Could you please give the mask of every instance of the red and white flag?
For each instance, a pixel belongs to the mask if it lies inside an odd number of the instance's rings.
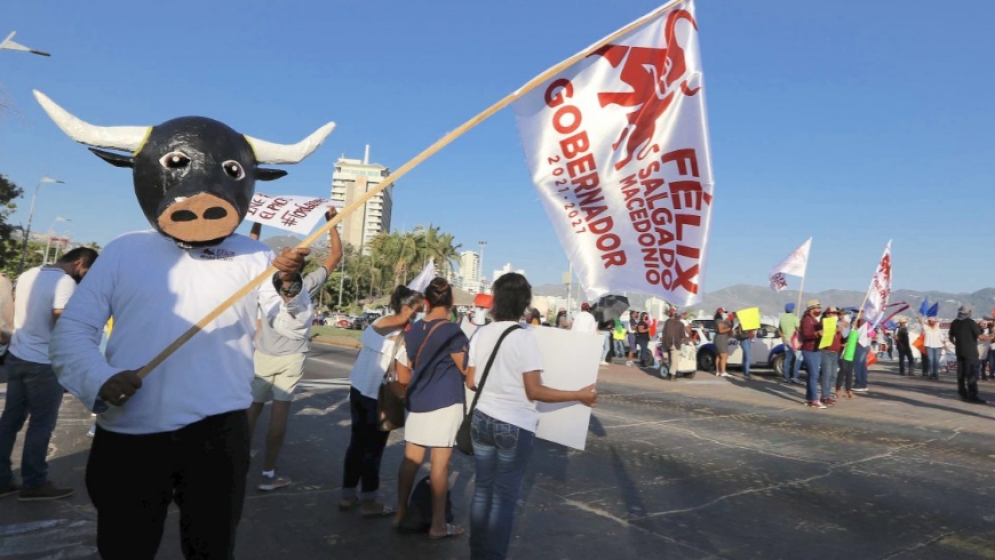
[[[514,102],[515,114],[530,172],[544,206],[589,299],[606,294],[629,291],[655,295],[682,307],[702,300],[714,182],[710,158],[697,23],[692,0],[646,15],[644,24],[615,41],[593,51],[581,61]]]
[[[810,251],[812,238],[810,238],[791,253],[780,263],[773,268],[770,273],[770,286],[775,292],[779,292],[787,287],[786,275],[804,277],[807,267],[807,263]]]
[[[891,241],[889,241],[872,279],[863,310],[865,319],[872,325],[877,326],[884,317],[885,309],[888,305],[892,287]]]

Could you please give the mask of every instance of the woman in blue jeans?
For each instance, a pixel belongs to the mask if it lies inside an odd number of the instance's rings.
[[[542,365],[537,342],[531,330],[517,328],[519,319],[532,299],[531,287],[522,274],[508,273],[499,278],[493,285],[493,322],[477,330],[470,344],[467,377],[467,385],[472,390],[482,386],[478,403],[473,415],[471,432],[476,466],[475,488],[471,508],[471,559],[476,560],[495,560],[505,558],[510,540],[514,514],[522,480],[533,449],[538,418],[536,402],[563,402],[578,401],[593,407],[598,399],[594,384],[577,391],[560,391],[544,386],[541,379]],[[483,376],[493,353],[493,358],[485,381]],[[499,339],[508,332],[496,349]]]

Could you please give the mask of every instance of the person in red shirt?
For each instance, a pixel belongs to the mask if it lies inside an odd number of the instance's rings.
[[[802,356],[808,372],[806,394],[806,406],[824,409],[828,407],[819,400],[819,384],[822,359],[818,348],[822,333],[822,327],[819,318],[821,311],[821,306],[818,300],[812,299],[807,302],[806,309],[799,328],[799,340],[801,344]]]

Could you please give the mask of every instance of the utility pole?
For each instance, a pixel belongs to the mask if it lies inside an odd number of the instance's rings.
[[[487,245],[487,241],[479,241],[478,246],[480,251],[478,263],[478,280],[480,284],[480,293],[487,293],[487,288],[488,284],[485,279],[484,274],[483,257],[484,249]]]

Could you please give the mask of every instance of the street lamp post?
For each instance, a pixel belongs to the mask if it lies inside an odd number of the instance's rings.
[[[480,292],[484,293],[488,292],[486,288],[487,284],[484,278],[484,274],[483,259],[484,249],[487,245],[487,241],[479,241],[478,246],[480,251],[478,263],[478,280],[480,284]]]
[[[27,227],[24,232],[24,236],[22,244],[21,256],[18,271],[18,276],[22,273],[24,269],[28,241],[30,236],[31,226],[37,198],[40,187],[42,183],[56,183],[63,184],[63,181],[46,176],[43,176],[39,181],[34,192],[28,218]]]

